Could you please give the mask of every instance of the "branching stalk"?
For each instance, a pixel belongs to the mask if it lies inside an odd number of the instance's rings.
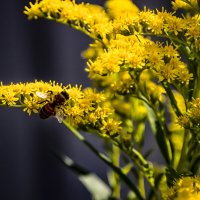
[[[193,97],[195,98],[199,98],[200,96],[200,61],[199,63],[196,70],[197,72],[196,78],[195,81],[194,90]]]
[[[172,92],[171,88],[170,88],[168,83],[164,81],[162,82],[162,86],[163,86],[165,90],[168,95],[168,96],[170,99],[172,107],[174,110],[174,111],[178,117],[182,115],[182,114],[178,107],[177,102]]]
[[[184,134],[184,138],[182,148],[181,154],[177,169],[179,171],[183,170],[184,164],[185,166],[185,161],[187,157],[188,142],[189,136],[189,130],[186,129]]]
[[[112,197],[116,199],[120,199],[120,179],[119,175],[115,172],[113,172],[114,183],[113,188],[113,193]],[[117,146],[113,145],[113,149],[112,156],[113,164],[119,168],[120,168],[119,164],[121,163],[119,163],[120,155],[120,150]]]
[[[90,143],[74,128],[64,120],[63,123],[78,139],[82,142],[96,155],[106,164],[113,169],[127,185],[136,195],[138,199],[139,200],[144,200],[140,192],[137,188],[127,176],[123,173],[121,169],[115,166],[108,157],[101,153]]]

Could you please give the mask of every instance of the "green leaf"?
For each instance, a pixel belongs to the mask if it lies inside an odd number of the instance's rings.
[[[109,199],[109,198],[111,194],[111,190],[106,183],[95,174],[91,173],[87,175],[83,175],[79,176],[79,179],[84,186],[85,186],[92,196],[94,200],[104,200]]]
[[[172,153],[170,148],[170,144],[168,139],[167,136],[167,130],[166,126],[159,121],[156,116],[153,110],[146,104],[145,104],[148,111],[148,117],[151,128],[155,136],[157,143],[162,154],[167,164],[170,165],[172,155],[170,154]]]
[[[157,120],[156,122],[155,120],[156,127],[156,131],[155,135],[158,143],[159,149],[160,147],[161,152],[163,155],[167,164],[169,165],[170,163],[171,158],[170,157],[169,152],[169,148],[170,144],[168,139],[166,137],[166,133],[165,135],[164,129]]]
[[[80,181],[90,193],[92,197],[92,199],[97,200],[104,200],[109,199],[109,198],[111,194],[111,190],[109,186],[101,179],[95,174],[93,173],[91,173],[86,169],[76,163],[69,157],[65,155],[60,153],[56,153],[54,150],[53,153],[64,165],[77,174],[78,174],[78,178]]]

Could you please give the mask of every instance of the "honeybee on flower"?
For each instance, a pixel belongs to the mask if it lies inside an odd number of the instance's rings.
[[[40,109],[39,114],[40,118],[45,119],[49,118],[51,116],[55,116],[60,124],[62,122],[64,118],[64,114],[62,109],[61,108],[61,104],[62,106],[65,102],[65,101],[69,99],[69,96],[67,92],[65,91],[63,91],[53,96],[52,100],[47,100],[48,95],[49,94],[38,91],[37,90],[36,95],[39,97],[45,100],[40,103],[42,103],[46,102],[46,104]]]

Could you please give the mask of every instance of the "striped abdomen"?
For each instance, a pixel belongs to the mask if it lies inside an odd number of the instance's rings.
[[[57,106],[53,103],[48,103],[44,105],[41,109],[39,113],[40,118],[45,119],[50,117],[51,116],[55,115],[55,106]]]

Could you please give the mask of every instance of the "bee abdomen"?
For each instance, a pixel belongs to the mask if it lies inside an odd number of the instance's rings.
[[[53,115],[55,115],[54,106],[51,104],[46,104],[46,105],[42,107],[39,114],[40,118],[44,119],[48,118]]]

